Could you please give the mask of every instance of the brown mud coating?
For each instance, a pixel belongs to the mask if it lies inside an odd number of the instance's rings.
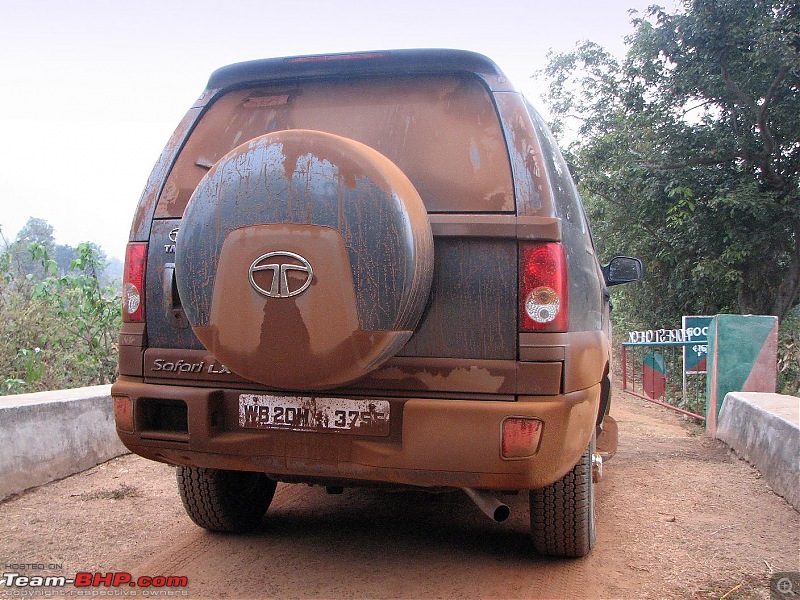
[[[208,271],[214,282],[208,316],[200,309],[187,314],[201,343],[241,376],[278,389],[327,389],[358,379],[397,352],[409,340],[428,297],[433,266],[432,239],[423,204],[407,178],[386,158],[359,143],[319,132],[291,131],[262,136],[231,153],[202,180],[187,209],[188,232],[185,227],[176,259],[178,284],[190,303],[195,294],[200,302],[207,302],[208,287],[196,287],[197,273]],[[313,267],[310,289],[292,298],[270,298],[256,292],[243,276],[263,252],[278,250],[299,255]],[[249,189],[254,177],[259,179],[256,189],[268,195],[259,202],[276,205],[266,217],[279,222],[249,225],[249,221],[264,221],[258,213],[250,217],[240,204],[242,187]],[[354,200],[342,191],[342,186],[357,191],[365,186],[364,180],[377,184],[379,197]],[[220,244],[204,234],[216,223],[218,238],[224,239],[218,256],[207,244]],[[280,176],[288,179],[272,198],[269,194]],[[275,160],[259,170],[261,153]],[[301,194],[293,194],[292,185],[308,188]],[[374,238],[370,245],[363,245],[368,234]],[[374,221],[382,231],[370,231]],[[261,178],[270,177],[264,189]]]
[[[609,294],[573,180],[543,120],[488,58],[468,52],[419,50],[278,59],[231,65],[214,73],[204,93],[176,130],[149,178],[131,230],[131,242],[149,242],[145,280],[146,323],[124,323],[120,339],[120,377],[111,390],[125,425],[118,434],[128,448],[150,459],[191,468],[180,482],[188,513],[203,528],[234,531],[216,520],[226,509],[203,497],[211,481],[198,468],[257,472],[279,481],[342,486],[374,485],[472,489],[473,497],[510,490],[530,492],[532,541],[538,552],[558,556],[585,556],[593,544],[592,460],[616,451],[616,429],[608,414],[611,380]],[[541,315],[557,314],[557,319],[542,323],[526,316],[529,298],[556,298]],[[556,247],[560,261],[535,258],[534,249]],[[351,426],[331,426],[325,419],[349,417]]]
[[[399,336],[401,345],[410,337],[410,332],[365,332],[361,330],[352,280],[348,270],[340,267],[349,263],[342,238],[337,231],[324,227],[283,224],[250,227],[236,230],[227,237],[219,261],[218,273],[214,286],[209,325],[194,327],[195,333],[204,345],[227,366],[243,377],[279,389],[316,389],[329,388],[356,379],[382,352],[384,347]],[[271,246],[302,254],[315,268],[310,292],[293,299],[267,298],[254,292],[248,280],[241,276],[263,249],[265,234]]]

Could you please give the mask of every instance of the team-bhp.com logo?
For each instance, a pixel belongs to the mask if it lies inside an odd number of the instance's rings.
[[[77,595],[85,596],[106,595],[137,595],[136,590],[122,591],[126,588],[141,588],[140,595],[145,596],[168,596],[188,595],[184,589],[176,592],[173,588],[186,588],[188,584],[188,578],[184,576],[142,576],[135,578],[129,573],[125,572],[94,573],[86,572],[79,572],[73,577],[50,575],[25,575],[18,573],[4,573],[0,579],[0,586],[6,586],[5,595],[0,589],[0,595],[11,596],[36,595],[45,595],[41,593],[19,593],[31,588],[63,588],[71,585],[77,588],[123,588],[114,593],[109,592],[99,593],[97,589],[93,594],[89,589],[78,590]],[[48,595],[54,595],[51,591]]]

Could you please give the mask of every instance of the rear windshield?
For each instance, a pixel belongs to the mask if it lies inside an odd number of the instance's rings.
[[[513,189],[509,160],[501,128],[494,105],[485,87],[474,76],[401,77],[307,82],[236,90],[223,95],[206,112],[188,140],[168,178],[155,214],[158,218],[180,217],[193,191],[205,173],[227,152],[251,139],[270,132],[292,129],[310,129],[332,133],[359,141],[379,151],[398,165],[414,184],[429,212],[505,212],[514,210]]]

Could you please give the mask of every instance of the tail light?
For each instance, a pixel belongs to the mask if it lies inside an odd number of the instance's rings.
[[[568,328],[568,284],[566,256],[563,245],[559,243],[526,243],[520,245],[519,324],[520,331],[529,332],[565,332]]]
[[[129,243],[127,247],[122,292],[122,314],[124,322],[138,323],[144,321],[144,292],[147,252],[147,243]]]

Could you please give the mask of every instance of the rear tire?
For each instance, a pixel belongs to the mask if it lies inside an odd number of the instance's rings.
[[[544,488],[530,491],[530,518],[532,539],[535,551],[542,555],[557,557],[582,557],[588,555],[595,543],[596,535],[594,512],[594,490],[592,474],[592,458],[595,444],[594,438],[578,463],[563,478]]]
[[[235,471],[179,466],[176,473],[179,490],[184,507],[188,515],[197,525],[210,531],[223,532],[241,532],[249,530],[256,526],[265,513],[273,498],[277,483],[262,473]]]

